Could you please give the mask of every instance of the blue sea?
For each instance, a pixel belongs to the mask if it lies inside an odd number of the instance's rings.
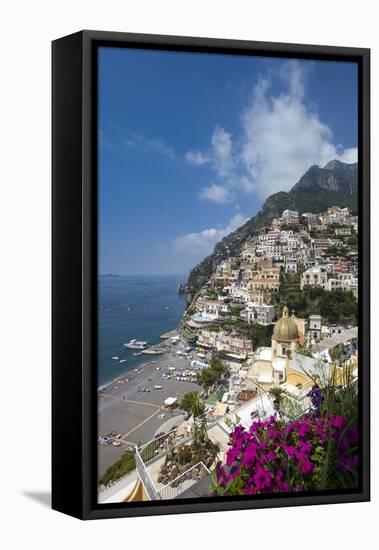
[[[99,300],[98,327],[99,333],[98,348],[98,386],[102,386],[112,381],[143,363],[148,361],[148,356],[134,356],[133,352],[139,351],[126,348],[123,344],[132,339],[148,341],[149,346],[158,343],[162,334],[176,328],[183,314],[186,304],[186,296],[177,294],[177,287],[179,283],[185,282],[185,277],[176,275],[167,276],[99,276]],[[118,356],[120,360],[114,360],[111,356]],[[119,363],[124,358],[125,362]]]

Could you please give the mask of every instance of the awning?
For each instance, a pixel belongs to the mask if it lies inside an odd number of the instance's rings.
[[[177,398],[171,397],[167,398],[164,402],[165,407],[166,406],[170,406],[174,405],[177,401]]]

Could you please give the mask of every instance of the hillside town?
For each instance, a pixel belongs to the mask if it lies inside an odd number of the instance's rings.
[[[166,397],[161,408],[175,419],[156,432],[154,438],[135,450],[132,460],[138,476],[133,478],[135,498],[152,500],[202,496],[194,490],[207,493],[213,469],[228,463],[232,436],[235,426],[248,430],[253,421],[267,423],[276,418],[285,424],[298,421],[314,409],[314,392],[333,388],[333,392],[355,386],[358,376],[358,339],[357,316],[358,282],[358,219],[349,209],[334,206],[321,213],[300,213],[288,209],[245,243],[240,253],[221,261],[205,285],[190,299],[179,328],[164,336],[158,350],[171,354],[170,365],[162,369],[162,378],[167,388],[182,383],[183,391]],[[103,487],[100,500],[107,502],[126,494],[125,482],[115,482],[115,486]]]
[[[270,226],[265,228],[245,245],[239,256],[229,258],[221,263],[194,299],[187,313],[186,322],[182,333],[188,342],[196,342],[205,347],[214,347],[218,350],[240,352],[244,359],[251,350],[251,340],[244,342],[237,337],[242,322],[251,325],[272,326],[280,315],[282,307],[286,304],[286,290],[292,285],[297,288],[299,295],[312,289],[318,289],[329,292],[340,291],[350,293],[358,299],[358,225],[357,216],[352,215],[349,209],[335,206],[321,214],[305,213],[301,217],[297,211],[285,210],[280,218],[273,219]],[[321,340],[351,327],[354,315],[340,326],[323,318],[315,303],[311,315],[305,319],[297,318],[301,312],[295,310],[292,313],[301,334],[302,346],[309,349]],[[227,338],[221,328],[226,325],[233,326],[229,321],[235,322],[235,328]],[[216,329],[216,334],[210,335]]]

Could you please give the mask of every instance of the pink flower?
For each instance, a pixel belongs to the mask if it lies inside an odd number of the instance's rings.
[[[235,462],[240,453],[239,449],[232,448],[227,451],[226,463],[228,467],[232,466]]]
[[[277,458],[277,456],[275,452],[273,451],[269,451],[266,456],[268,461],[270,462],[274,462]]]
[[[296,453],[295,447],[292,445],[287,446],[286,444],[282,444],[283,448],[287,453],[290,457],[294,457]]]
[[[340,429],[344,427],[345,423],[345,418],[342,416],[337,416],[333,418],[332,418],[331,422],[332,426],[338,429]]]
[[[298,429],[298,434],[300,437],[304,437],[304,436],[312,431],[312,429],[309,423],[305,422],[302,422]]]
[[[242,460],[242,465],[246,467],[251,467],[253,464],[257,456],[257,449],[256,444],[252,443],[247,446],[247,447],[243,455]]]
[[[308,460],[301,460],[298,465],[300,470],[303,474],[307,475],[313,472],[314,467],[312,462]]]
[[[271,481],[271,477],[270,473],[266,470],[264,468],[260,467],[254,475],[253,478],[255,484],[257,489],[260,490],[265,489],[263,488],[269,487]]]

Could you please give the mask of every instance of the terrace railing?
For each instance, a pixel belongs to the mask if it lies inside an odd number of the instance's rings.
[[[162,500],[171,500],[177,498],[180,494],[189,489],[198,481],[210,474],[210,471],[203,462],[199,462],[178,476],[173,480],[158,490],[158,498]]]
[[[164,434],[140,447],[135,449],[136,469],[138,475],[145,488],[150,500],[163,500],[176,498],[179,494],[188,489],[200,479],[208,475],[210,471],[203,462],[199,462],[159,489],[156,483],[150,473],[153,469],[154,463],[163,457],[171,450],[182,446],[192,439],[192,435],[177,441],[175,439],[177,428],[165,434]]]
[[[148,470],[145,465],[137,449],[135,454],[136,468],[137,473],[141,481],[150,500],[157,500],[157,491],[154,483],[150,475]]]

